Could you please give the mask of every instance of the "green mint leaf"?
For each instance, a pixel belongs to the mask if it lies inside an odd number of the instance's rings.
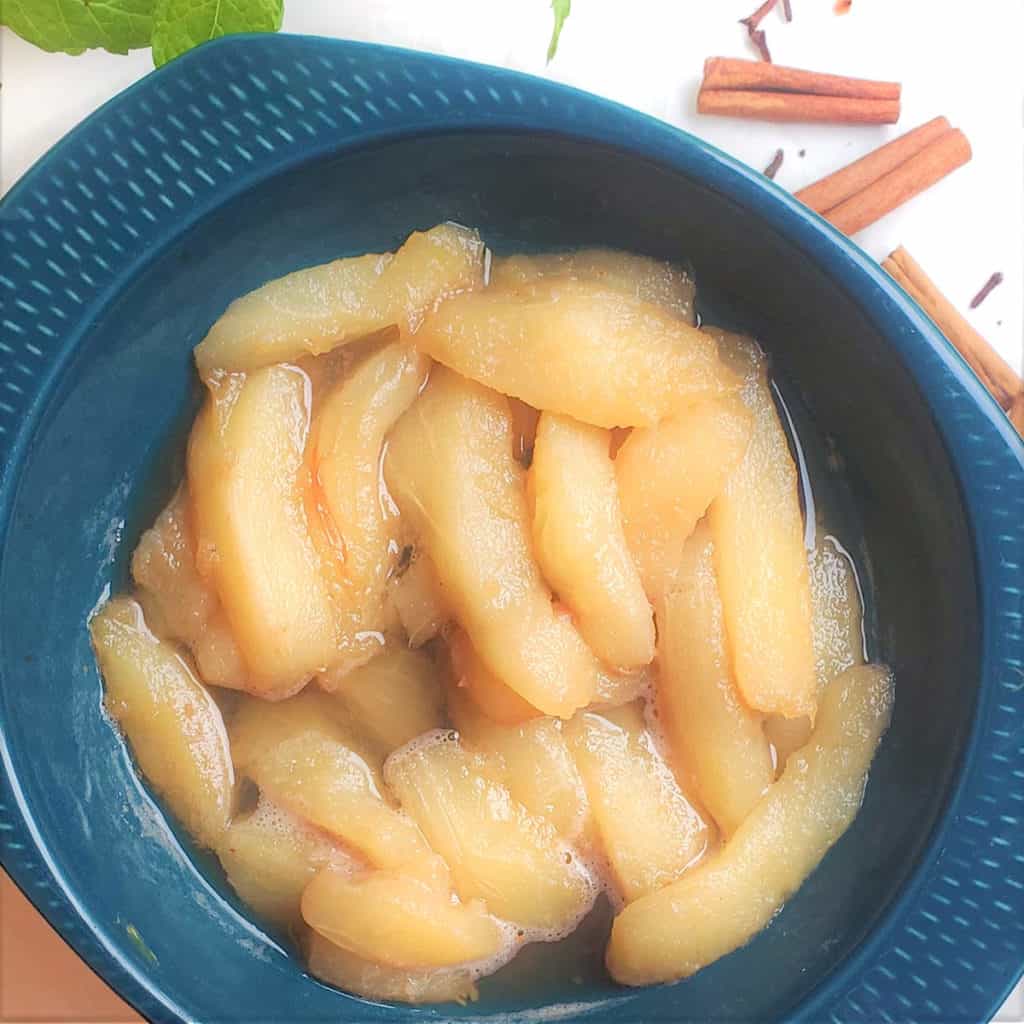
[[[571,0],[551,0],[551,6],[554,13],[554,26],[547,54],[547,62],[551,61],[556,53],[562,29],[566,20],[569,16],[571,8]]]
[[[283,0],[155,0],[152,46],[154,63],[159,66],[201,43],[227,34],[252,32],[274,32],[280,28],[283,14]]]
[[[6,25],[28,42],[46,51],[79,54],[88,49],[101,48],[116,53],[126,53],[131,49],[148,46],[150,41],[154,0],[0,0],[0,24]]]

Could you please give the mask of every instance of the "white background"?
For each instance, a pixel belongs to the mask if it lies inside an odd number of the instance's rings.
[[[284,30],[381,42],[448,54],[543,75],[619,100],[694,133],[760,169],[780,147],[786,154],[776,182],[793,191],[928,119],[944,113],[973,143],[973,162],[856,238],[878,260],[898,245],[906,245],[954,304],[963,309],[992,271],[1002,271],[1006,280],[969,318],[1017,370],[1022,365],[1022,265],[1024,157],[1022,153],[1022,42],[1024,3],[1013,0],[854,0],[850,14],[835,16],[831,0],[792,0],[795,21],[786,25],[777,11],[763,22],[775,62],[839,73],[903,81],[903,112],[899,126],[772,125],[695,115],[695,96],[705,56],[754,56],[737,21],[757,7],[757,0],[575,0],[555,61],[544,66],[551,20],[548,0],[286,0]],[[41,53],[4,29],[0,31],[0,192],[4,191],[68,129],[118,91],[152,69],[148,49],[120,57],[96,52],[77,57]],[[1003,1021],[1024,1022],[1024,993],[1020,989],[1002,1011]]]

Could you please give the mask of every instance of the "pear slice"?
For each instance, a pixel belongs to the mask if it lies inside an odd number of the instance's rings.
[[[226,827],[232,810],[234,777],[226,733],[219,707],[172,645],[159,641],[147,628],[140,604],[129,598],[116,598],[103,606],[89,624],[93,644],[106,687],[105,708],[122,728],[143,775],[199,844],[215,849]]]
[[[304,458],[310,415],[309,379],[293,366],[262,369],[248,376],[223,378],[215,387],[193,426],[188,455],[188,479],[195,510],[198,566],[213,582],[247,666],[247,689],[264,697],[278,700],[299,690],[312,675],[327,668],[339,654],[338,616],[321,556],[311,539],[304,497],[307,481]]]
[[[892,674],[882,666],[854,666],[835,680],[824,693],[810,741],[790,757],[785,770],[721,850],[677,881],[627,906],[614,921],[606,959],[613,978],[626,985],[643,985],[685,978],[740,946],[764,928],[851,824],[861,805],[870,764],[890,719],[893,700]]]
[[[557,613],[532,554],[523,470],[513,457],[511,422],[507,399],[446,369],[435,366],[427,387],[390,433],[384,471],[389,490],[433,562],[455,617],[490,671],[539,712],[566,718],[590,701],[596,687],[597,663],[568,618]]]
[[[431,357],[467,377],[540,410],[555,412],[601,427],[652,425],[699,399],[734,391],[738,380],[719,360],[712,338],[662,309],[600,285],[565,277],[544,278],[515,292],[492,288],[454,296],[426,318],[413,342]]]
[[[406,812],[419,823],[434,850],[442,856],[451,868],[456,890],[462,900],[484,899],[490,912],[523,928],[535,929],[546,937],[567,934],[593,903],[597,890],[587,871],[548,822],[529,813],[504,787],[487,776],[453,735],[442,731],[397,752],[385,763],[385,778]]]
[[[607,665],[626,671],[643,667],[653,659],[655,642],[653,613],[623,531],[614,465],[610,456],[608,431],[545,411],[538,424],[529,477],[529,490],[533,507],[532,530],[536,555],[546,579],[574,614],[581,634],[597,657]]]
[[[207,380],[213,373],[249,371],[325,353],[394,324],[406,335],[416,330],[424,315],[445,297],[483,285],[484,246],[476,232],[454,224],[442,224],[428,231],[413,233],[396,253],[374,254],[347,258],[300,270],[269,282],[232,302],[194,351],[199,374]]]

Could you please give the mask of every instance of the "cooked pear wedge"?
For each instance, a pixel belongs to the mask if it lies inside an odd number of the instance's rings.
[[[596,688],[597,662],[567,617],[558,614],[532,554],[523,470],[513,457],[511,420],[506,398],[445,368],[435,368],[426,389],[390,433],[384,471],[389,490],[433,561],[454,614],[489,670],[541,713],[567,717],[590,701]]]
[[[413,233],[396,253],[374,254],[347,258],[300,270],[269,282],[232,302],[194,351],[199,374],[207,380],[213,373],[250,371],[323,353],[396,324],[405,336],[417,329],[424,315],[445,297],[483,285],[484,246],[476,232],[454,224],[442,224],[428,231]]]
[[[785,770],[721,850],[677,881],[627,906],[614,922],[606,959],[613,978],[626,985],[642,985],[684,978],[741,946],[765,926],[851,824],[861,805],[869,767],[890,719],[893,700],[892,676],[887,668],[872,665],[852,668],[836,679],[824,694],[810,742],[791,756]]]
[[[199,844],[215,849],[227,825],[232,810],[234,779],[227,735],[218,706],[174,647],[157,639],[147,628],[140,605],[131,598],[117,598],[105,604],[89,622],[93,646],[106,687],[105,707],[122,729],[144,776]]]

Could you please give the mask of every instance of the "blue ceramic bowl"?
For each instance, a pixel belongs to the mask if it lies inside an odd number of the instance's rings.
[[[1024,449],[1000,411],[920,310],[858,249],[760,175],[668,126],[588,95],[508,72],[384,48],[308,38],[262,37],[218,41],[185,56],[115,99],[53,149],[4,200],[0,225],[0,652],[0,837],[5,868],[74,948],[141,1012],[156,1021],[405,1021],[454,1017],[505,1021],[580,1018],[621,1022],[688,1020],[978,1021],[993,1013],[1024,964],[1024,590]],[[871,652],[897,668],[897,706],[856,823],[772,925],[749,945],[683,984],[631,992],[613,987],[600,972],[600,936],[584,937],[583,982],[572,980],[558,949],[536,947],[468,1009],[371,1006],[316,983],[280,943],[250,923],[212,865],[168,825],[100,712],[101,689],[84,625],[91,607],[124,581],[126,556],[180,468],[182,436],[197,401],[189,351],[232,298],[279,274],[344,254],[394,247],[409,231],[448,218],[479,226],[491,243],[536,246],[606,244],[693,261],[709,308],[758,333],[848,479],[861,537],[858,558],[876,617]]]

